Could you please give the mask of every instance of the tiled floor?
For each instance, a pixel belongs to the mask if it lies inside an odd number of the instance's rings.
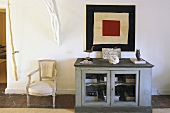
[[[23,108],[27,107],[26,104],[26,95],[24,95],[4,94],[4,89],[6,88],[6,84],[0,84],[0,108],[12,108],[10,107],[19,108]],[[31,96],[30,101],[32,109],[33,108],[52,108],[52,97],[50,96],[43,97]],[[75,95],[57,95],[56,98],[56,108],[74,108],[75,104]],[[152,96],[152,107],[155,108],[170,108],[170,96],[166,95],[165,96],[161,96],[155,95],[157,96]]]
[[[26,95],[10,95],[0,94],[0,108],[12,108],[10,107],[19,108],[23,108],[27,107],[26,104]],[[52,108],[52,98],[51,96],[41,97],[31,96],[30,100],[31,106],[29,107],[34,108]],[[57,95],[56,98],[56,108],[74,108],[75,102],[74,97],[76,96],[72,95]]]
[[[10,94],[4,94],[4,89],[5,91],[6,85],[4,84],[0,84],[0,108],[23,108],[27,107],[26,102],[26,95]],[[52,108],[52,96],[46,96],[42,97],[34,96],[30,96],[30,102],[31,106],[29,107],[34,108]],[[75,95],[57,95],[56,98],[56,108],[74,108],[75,102]]]
[[[170,108],[170,95],[156,95],[152,96],[152,107],[155,108]]]

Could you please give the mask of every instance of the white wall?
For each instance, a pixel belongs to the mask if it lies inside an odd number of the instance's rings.
[[[58,71],[57,85],[59,93],[74,93],[75,89],[75,78],[74,63],[77,57],[85,57],[88,55],[83,52],[84,38],[84,34],[85,28],[84,24],[85,14],[85,4],[118,4],[122,5],[126,4],[132,4],[136,5],[136,48],[140,48],[141,50],[142,57],[156,66],[153,69],[152,85],[153,93],[156,94],[159,89],[159,93],[170,94],[170,64],[168,60],[170,56],[168,52],[170,45],[168,44],[170,40],[169,35],[170,37],[170,17],[168,8],[170,7],[170,0],[159,1],[161,0],[149,0],[145,1],[137,0],[87,0],[56,0],[60,20],[61,24],[61,32],[62,44],[61,46],[57,46],[54,40],[50,21],[50,17],[47,10],[43,0],[36,0],[32,1],[28,0],[11,0],[11,14],[12,22],[13,34],[15,49],[19,51],[19,54],[16,54],[16,58],[18,70],[18,74],[19,80],[17,81],[14,80],[13,67],[11,59],[11,48],[10,44],[9,35],[7,36],[8,60],[8,65],[7,86],[6,93],[25,93],[25,86],[27,82],[27,76],[30,72],[38,67],[37,60],[40,59],[56,59],[58,63],[57,65]],[[121,57],[134,57],[134,52],[123,52]],[[101,57],[101,52],[93,52],[92,57]],[[0,0],[0,5],[4,0]]]

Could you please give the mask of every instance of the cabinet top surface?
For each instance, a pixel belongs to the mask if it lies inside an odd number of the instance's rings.
[[[93,64],[85,64],[79,63],[84,59],[82,58],[77,58],[77,59],[74,65],[76,67],[113,67],[126,68],[124,67],[129,68],[151,68],[155,65],[149,64],[151,63],[146,62],[146,64],[135,64],[131,62],[129,58],[123,58],[119,60],[121,61],[117,64],[110,64],[108,60],[107,59],[99,58],[92,58],[93,60]]]

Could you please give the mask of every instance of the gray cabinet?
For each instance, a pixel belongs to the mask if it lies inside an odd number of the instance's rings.
[[[130,112],[135,111],[140,113],[140,111],[143,112],[151,112],[151,83],[152,69],[153,65],[149,63],[137,65],[133,64],[129,59],[121,59],[119,64],[114,65],[109,63],[108,60],[101,59],[99,58],[94,58],[93,60],[93,64],[82,64],[80,63],[82,59],[80,58],[79,57],[75,63],[76,83],[76,100],[75,109],[76,113],[87,112],[91,112],[95,111],[99,112],[105,110],[105,112],[109,111],[116,112],[120,111],[125,112]]]

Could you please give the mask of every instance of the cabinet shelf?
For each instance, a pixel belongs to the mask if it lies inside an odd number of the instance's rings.
[[[123,82],[115,82],[115,86],[122,85],[135,85],[135,83],[133,82],[129,83]]]
[[[98,82],[96,83],[86,83],[86,86],[94,86],[105,85],[108,83],[104,82]]]

